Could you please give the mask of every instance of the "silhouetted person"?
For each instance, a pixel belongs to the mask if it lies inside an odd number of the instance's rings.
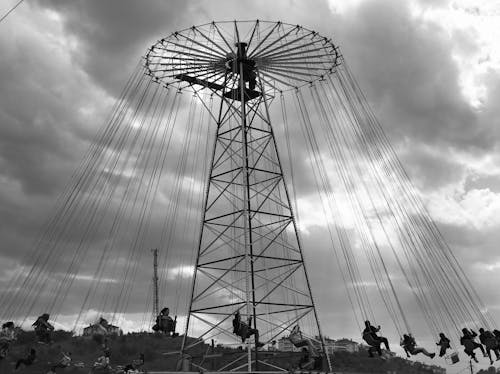
[[[451,348],[450,344],[450,340],[446,337],[444,333],[439,333],[440,340],[435,344],[441,347],[440,348],[439,357],[443,357],[446,353],[447,349]]]
[[[255,341],[256,347],[262,347],[264,344],[259,341],[259,333],[258,329],[251,328],[251,317],[249,317],[247,323],[241,321],[241,316],[238,310],[234,315],[234,318],[232,322],[233,326],[233,333],[240,337],[243,344],[249,338],[253,335],[255,336]]]
[[[401,346],[403,347],[408,358],[412,355],[416,355],[420,353],[424,354],[428,357],[433,358],[435,357],[435,353],[429,353],[426,349],[422,347],[418,347],[414,338],[411,334],[404,334],[402,339]]]
[[[476,362],[478,362],[478,361],[474,352],[475,348],[479,348],[483,354],[484,357],[487,357],[486,353],[482,345],[476,342],[474,339],[477,335],[473,330],[468,331],[467,327],[462,329],[463,335],[460,339],[460,343],[465,347],[464,352],[468,355]]]
[[[479,331],[480,332],[479,337],[480,342],[485,346],[487,355],[490,360],[490,364],[493,365],[493,360],[491,356],[491,350],[495,353],[497,362],[499,359],[500,361],[500,354],[499,345],[497,340],[495,336],[491,331],[485,330],[482,328],[480,328]]]
[[[387,350],[390,351],[388,342],[387,338],[376,335],[381,330],[381,326],[375,327],[371,325],[370,321],[366,320],[365,323],[365,328],[362,333],[363,338],[369,346],[368,352],[370,357],[373,357],[373,351],[376,351],[382,357],[381,344],[384,344]]]
[[[50,332],[54,330],[54,328],[49,322],[49,314],[45,313],[40,316],[37,319],[32,325],[34,327],[36,335],[37,335],[39,342],[44,343],[50,343],[51,339],[50,336]]]
[[[156,324],[151,328],[155,331],[164,333],[169,336],[172,334],[173,338],[174,337],[179,335],[175,333],[176,322],[169,314],[169,308],[163,308],[160,313],[156,318]]]
[[[320,356],[313,344],[311,340],[303,336],[301,331],[299,325],[295,325],[290,334],[288,338],[292,343],[295,347],[299,348],[303,347],[307,347],[307,349],[308,353],[311,358],[315,358]]]

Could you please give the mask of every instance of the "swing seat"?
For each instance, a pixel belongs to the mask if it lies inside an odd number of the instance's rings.
[[[452,365],[457,363],[460,361],[458,352],[453,352],[445,356],[445,362],[448,364]]]

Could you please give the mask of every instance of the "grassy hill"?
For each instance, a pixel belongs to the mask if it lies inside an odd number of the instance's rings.
[[[73,337],[70,332],[56,331],[53,335],[53,343],[49,345],[44,345],[37,343],[33,332],[21,332],[17,340],[12,346],[8,357],[0,362],[0,373],[5,374],[15,373],[38,374],[45,374],[49,370],[50,364],[59,360],[61,356],[61,351],[68,351],[72,353],[73,362],[83,362],[88,367],[83,369],[76,368],[58,369],[58,373],[77,374],[88,374],[88,368],[102,353],[102,348],[96,340],[86,337]],[[172,338],[157,334],[143,333],[133,333],[110,339],[108,344],[111,352],[111,362],[112,366],[128,364],[143,352],[145,356],[145,368],[150,371],[171,370],[176,370],[178,354],[165,355],[164,353],[179,351],[183,337]],[[400,358],[394,358],[385,361],[380,359],[367,357],[366,350],[358,353],[340,352],[333,359],[336,372],[379,373],[395,372],[409,374],[431,374],[433,370]],[[233,361],[242,351],[218,346],[214,352],[223,356],[215,358],[204,358],[205,353],[210,352],[210,347],[206,344],[200,344],[189,352],[195,364],[202,364],[206,367],[210,367],[211,360],[217,360],[216,366]],[[260,353],[259,359],[282,367],[291,368],[299,361],[299,354],[290,352],[268,352],[264,351]],[[37,350],[37,360],[33,365],[14,372],[15,360],[24,357],[31,347]]]

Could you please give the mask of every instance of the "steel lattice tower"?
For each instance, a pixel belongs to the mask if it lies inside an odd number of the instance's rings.
[[[155,317],[158,316],[160,310],[159,307],[159,293],[158,280],[159,282],[158,273],[158,249],[152,249],[153,257],[153,318],[157,318]]]
[[[240,22],[214,23],[179,31],[160,41],[151,48],[146,58],[149,73],[160,82],[182,88],[190,86],[207,107],[206,91],[219,98],[217,112],[211,115],[217,126],[205,195],[204,207],[185,336],[189,333],[200,338],[194,344],[213,338],[224,344],[242,345],[240,338],[233,333],[232,318],[239,311],[243,320],[259,331],[261,343],[270,343],[285,335],[297,324],[324,349],[318,319],[304,262],[303,252],[289,193],[287,188],[271,122],[270,105],[276,93],[285,89],[296,89],[333,71],[337,65],[339,54],[330,41],[307,29],[281,23],[256,22]],[[247,339],[245,352],[236,359],[217,368],[223,370],[266,371],[280,369],[274,365],[260,361],[255,336]],[[185,338],[183,351],[191,348]]]

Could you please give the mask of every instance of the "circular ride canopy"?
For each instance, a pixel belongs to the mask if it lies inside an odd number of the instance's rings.
[[[180,88],[196,84],[213,89],[229,88],[234,89],[240,85],[240,75],[247,82],[252,82],[255,87],[255,79],[260,79],[267,88],[279,91],[296,88],[324,78],[326,74],[331,74],[340,61],[340,55],[336,47],[329,39],[298,25],[292,25],[279,22],[236,22],[211,23],[185,29],[160,40],[150,48],[146,56],[146,63],[149,74],[156,80],[168,86],[174,84]],[[243,75],[239,66],[239,61],[243,61]]]

